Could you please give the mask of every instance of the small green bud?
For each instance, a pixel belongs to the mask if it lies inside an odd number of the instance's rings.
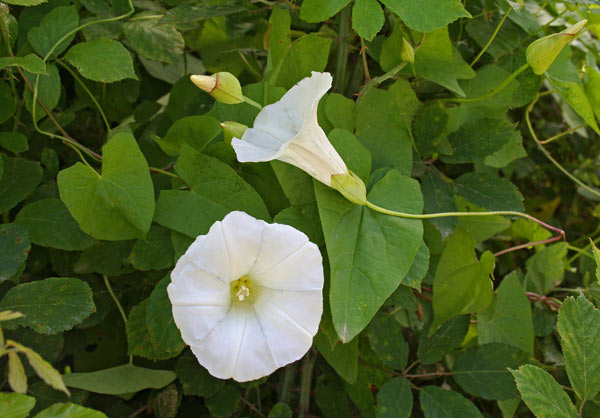
[[[224,136],[225,143],[231,144],[232,138],[237,138],[241,139],[244,133],[248,127],[240,123],[232,121],[227,121],[220,124],[222,128]]]
[[[366,191],[366,187],[363,181],[355,174],[351,170],[346,174],[336,174],[331,176],[331,187],[341,193],[345,198],[354,203],[360,205],[365,205],[367,202]]]
[[[210,76],[202,75],[192,75],[190,78],[193,83],[198,87],[213,96],[216,101],[227,104],[237,104],[245,101],[244,100],[240,84],[238,80],[233,74],[226,72],[219,72]]]
[[[576,24],[569,27],[561,32],[549,35],[539,39],[530,44],[526,51],[527,62],[531,67],[535,74],[540,75],[547,71],[560,53],[564,48],[585,25],[588,21],[584,19]]]
[[[403,37],[403,42],[401,50],[401,59],[406,62],[413,64],[414,62],[414,50],[411,44],[404,38]]]

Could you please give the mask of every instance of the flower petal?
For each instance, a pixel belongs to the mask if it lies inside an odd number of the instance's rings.
[[[266,230],[262,248],[256,264],[249,274],[258,286],[278,290],[288,290],[292,291],[301,290],[315,290],[322,291],[324,278],[321,253],[316,245],[308,241],[305,235],[291,227],[284,225],[273,224]]]
[[[235,211],[228,214],[221,222],[223,237],[229,258],[232,275],[232,280],[236,280],[249,272],[256,262],[260,250],[263,237],[263,232],[268,225],[265,221],[258,220],[243,212]]]
[[[178,262],[172,274],[172,281],[168,287],[168,292],[171,303],[175,306],[223,306],[228,308],[230,303],[230,285],[221,279],[198,268],[185,254]]]
[[[270,348],[278,364],[283,365],[297,360],[305,354],[312,344],[312,338],[316,334],[322,313],[322,296],[321,291],[303,291],[299,292],[285,291],[279,291],[268,289],[261,289],[259,297],[253,306]]]
[[[249,315],[241,309],[230,309],[224,319],[202,340],[191,343],[184,338],[184,341],[188,342],[192,351],[197,358],[200,364],[208,370],[210,374],[218,378],[224,379],[228,379],[232,377],[238,358],[241,353],[241,347]]]
[[[237,279],[232,276],[231,264],[228,252],[223,237],[221,222],[215,222],[211,227],[207,235],[197,237],[187,250],[184,256],[187,261],[193,263],[197,268],[221,279],[226,282]],[[179,261],[171,274],[171,278],[173,282],[177,281],[179,277],[180,262]]]

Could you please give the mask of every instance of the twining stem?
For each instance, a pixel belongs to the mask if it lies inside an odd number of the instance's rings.
[[[110,135],[111,128],[106,116],[102,108],[96,99],[94,95],[72,69],[61,60],[57,58],[56,62],[69,72],[71,75],[78,83],[90,98],[96,107],[99,112],[107,130],[108,135]]]
[[[363,66],[365,81],[365,83],[368,83],[371,79],[371,78],[368,66],[366,52],[367,48],[364,42],[364,38],[360,38],[361,44],[361,48],[360,52]]]
[[[446,98],[438,99],[439,102],[466,103],[472,103],[481,101],[489,99],[493,97],[499,93],[503,90],[519,75],[524,71],[529,68],[529,64],[526,63],[514,72],[507,77],[502,83],[495,88],[490,91],[486,94],[478,97],[472,98]]]
[[[539,94],[529,105],[526,110],[525,114],[525,118],[528,129],[532,137],[536,143],[538,147],[550,162],[571,180],[576,184],[585,190],[599,198],[600,196],[600,192],[597,190],[587,185],[577,178],[562,166],[558,161],[554,159],[550,153],[543,145],[542,141],[540,141],[534,129],[530,118],[530,114],[534,106],[537,102],[540,96]]]
[[[507,12],[506,12],[501,20],[490,38],[486,44],[483,48],[471,63],[470,66],[473,67],[474,65],[481,57],[487,50],[495,39],[501,28],[508,17],[510,12],[511,12],[512,8],[508,8]]]
[[[280,389],[279,402],[289,403],[289,399],[296,372],[296,367],[294,363],[287,365],[284,370],[282,381]]]
[[[521,217],[532,221],[551,231],[555,232],[558,235],[544,240],[526,243],[503,250],[495,254],[495,256],[501,255],[510,252],[536,245],[554,242],[565,238],[565,231],[561,229],[548,224],[528,214],[515,211],[500,211],[478,212],[445,212],[429,214],[415,214],[393,211],[376,205],[371,202],[366,201],[365,205],[369,208],[381,213],[397,217],[411,219],[429,219],[447,217],[471,217],[492,216],[496,215],[505,216],[512,216]]]
[[[107,276],[103,276],[104,282],[107,289],[111,297],[115,303],[120,314],[124,322],[126,329],[128,322],[127,317],[124,311],[110,284],[110,282]],[[133,362],[133,357],[131,354],[129,357],[129,363],[132,364]]]
[[[316,357],[311,350],[306,355],[303,362],[302,369],[300,388],[299,413],[299,418],[306,418],[308,415],[310,405],[311,387],[313,370],[316,359]]]
[[[554,141],[572,133],[576,132],[576,131],[585,127],[585,125],[582,125],[577,127],[568,129],[565,131],[559,133],[545,140],[540,140],[539,143],[542,144],[546,144]]]

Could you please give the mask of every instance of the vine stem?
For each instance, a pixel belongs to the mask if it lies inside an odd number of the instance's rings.
[[[495,88],[490,91],[486,94],[478,97],[472,98],[448,98],[436,99],[440,102],[465,103],[473,103],[492,98],[506,88],[516,77],[529,68],[529,64],[526,63],[507,77],[502,83]]]
[[[339,31],[337,39],[338,42],[337,47],[335,73],[333,90],[343,94],[347,73],[348,52],[349,48],[347,39],[349,30],[350,14],[350,6],[345,6],[339,14]]]
[[[242,96],[244,102],[260,110],[264,109],[262,108],[264,107],[255,101],[245,96]]]
[[[368,83],[371,79],[371,78],[368,66],[366,52],[367,48],[364,42],[364,40],[361,36],[360,40],[361,42],[361,48],[360,52],[364,71],[365,83]]]
[[[480,59],[490,46],[495,39],[501,28],[505,22],[509,15],[512,9],[510,6],[497,26],[491,37],[483,48],[471,63],[470,65],[472,68],[476,62]]]
[[[556,160],[552,156],[549,151],[545,148],[535,132],[530,118],[530,114],[533,108],[539,99],[540,95],[538,94],[536,97],[528,106],[525,113],[525,120],[530,134],[536,143],[538,147],[546,157],[551,163],[571,180],[576,184],[585,190],[597,197],[600,197],[600,192],[584,183],[572,174],[567,170]]]
[[[300,386],[299,415],[300,418],[306,418],[308,415],[310,404],[311,389],[312,377],[316,357],[311,349],[311,351],[309,351],[304,359],[302,369]]]
[[[110,282],[107,276],[103,275],[104,282],[107,289],[111,297],[115,303],[120,314],[124,322],[126,329],[128,322],[127,317],[124,311],[110,284]],[[131,354],[129,357],[129,363],[133,365],[133,357]]]

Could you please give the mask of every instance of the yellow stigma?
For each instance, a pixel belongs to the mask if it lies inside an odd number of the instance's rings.
[[[250,301],[254,298],[255,294],[255,289],[249,276],[245,275],[230,283],[231,289],[231,294],[232,302],[241,302]]]

